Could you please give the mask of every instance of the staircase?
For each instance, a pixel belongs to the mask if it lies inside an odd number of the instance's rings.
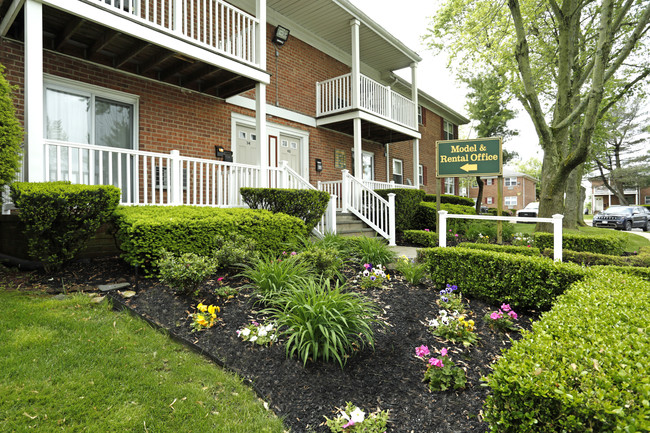
[[[337,212],[336,219],[337,234],[344,236],[359,236],[374,237],[377,235],[376,231],[363,222],[358,217],[351,213],[347,213]]]

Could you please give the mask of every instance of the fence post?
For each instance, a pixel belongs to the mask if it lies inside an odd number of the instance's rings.
[[[341,189],[342,211],[343,213],[347,213],[350,206],[350,185],[348,177],[349,171],[345,168],[342,172],[342,185]]]
[[[438,220],[438,229],[439,247],[446,247],[446,223],[448,211],[442,210],[438,211],[438,215],[439,213]]]
[[[396,246],[396,236],[395,203],[395,193],[388,193],[389,211],[389,246]]]
[[[168,197],[168,202],[173,205],[178,205],[182,204],[182,182],[181,167],[180,152],[177,150],[170,150],[170,156],[171,184],[168,192],[172,197]],[[152,187],[156,187],[153,184]],[[161,174],[162,177],[162,171]]]
[[[333,235],[337,233],[336,219],[337,197],[336,195],[330,194],[330,201],[327,210],[329,214],[327,219],[329,223],[329,226],[324,228],[325,232],[330,231]]]
[[[562,262],[562,226],[563,214],[552,214],[554,229],[554,261]]]

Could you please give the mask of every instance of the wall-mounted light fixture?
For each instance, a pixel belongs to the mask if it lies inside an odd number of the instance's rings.
[[[277,25],[274,36],[272,40],[272,42],[278,45],[279,46],[283,46],[289,38],[290,30],[281,26]]]

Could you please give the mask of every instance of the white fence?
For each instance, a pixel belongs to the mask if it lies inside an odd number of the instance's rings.
[[[417,129],[417,123],[415,105],[413,101],[392,90],[389,86],[385,86],[363,75],[360,76],[359,88],[360,94],[359,107],[354,107],[352,103],[351,85],[352,77],[349,73],[316,84],[317,108],[316,106],[317,117],[333,114],[351,109],[363,109],[378,116],[413,129]]]
[[[559,214],[555,214],[550,218],[522,217],[491,216],[481,215],[472,215],[450,214],[444,210],[438,212],[439,216],[438,233],[440,247],[446,247],[446,236],[447,218],[467,219],[488,220],[519,222],[534,222],[553,223],[554,227],[554,260],[562,263],[562,225],[563,215]]]
[[[159,30],[188,40],[203,47],[253,65],[259,66],[259,61],[256,57],[257,36],[259,31],[259,19],[221,0],[91,0],[94,5],[127,16],[132,19],[155,27]]]

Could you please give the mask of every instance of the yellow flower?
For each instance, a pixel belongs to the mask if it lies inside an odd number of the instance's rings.
[[[208,312],[212,315],[214,315],[216,307],[214,305],[210,305],[207,310],[208,310]]]
[[[200,302],[197,306],[197,309],[202,312],[205,312],[206,311],[208,307],[207,307],[201,303]]]
[[[389,281],[391,279],[389,274],[386,274],[386,277]]]
[[[216,314],[212,313],[211,316],[212,319],[216,319],[217,315],[216,317]]]
[[[473,320],[469,320],[468,323],[472,326],[474,326],[475,322]]]
[[[465,321],[465,317],[466,316],[462,315],[458,317],[458,321],[462,323]]]

